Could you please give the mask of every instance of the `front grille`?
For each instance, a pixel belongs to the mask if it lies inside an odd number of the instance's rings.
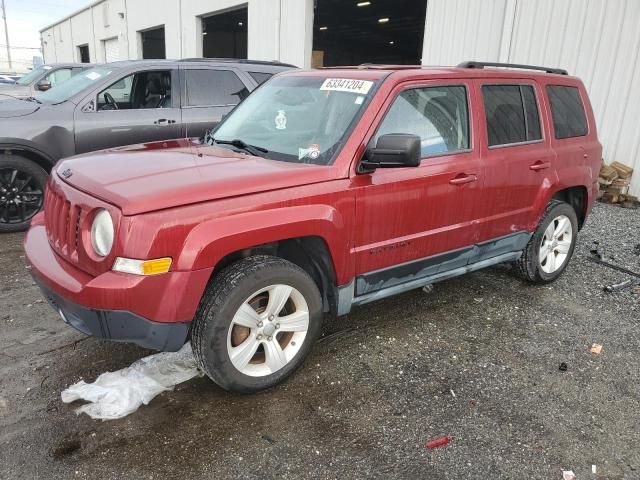
[[[53,188],[47,188],[45,196],[45,219],[47,232],[50,244],[60,254],[65,257],[76,261],[79,243],[80,229],[80,223],[83,212],[81,207],[73,204],[65,198],[61,192],[57,191]]]

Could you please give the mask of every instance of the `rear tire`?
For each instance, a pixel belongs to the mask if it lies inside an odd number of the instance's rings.
[[[569,204],[556,200],[552,200],[547,207],[538,226],[523,252],[522,256],[515,263],[516,272],[524,279],[532,283],[543,284],[555,281],[565,270],[574,252],[578,229],[578,223],[575,211]]]
[[[44,193],[48,178],[47,172],[34,162],[23,157],[12,155],[0,155],[0,233],[24,231],[29,227],[32,218],[42,209],[44,201]]]
[[[193,322],[192,337],[192,347],[199,366],[213,381],[226,390],[244,393],[251,393],[270,388],[283,381],[300,366],[321,333],[322,321],[322,299],[317,285],[307,272],[292,263],[277,257],[259,255],[246,258],[227,267],[214,277],[203,297]]]

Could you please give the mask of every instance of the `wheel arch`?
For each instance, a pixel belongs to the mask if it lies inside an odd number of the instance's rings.
[[[578,222],[578,228],[582,229],[588,212],[589,198],[588,190],[583,184],[570,187],[564,188],[555,192],[552,196],[552,199],[562,201],[569,204],[575,211]]]
[[[176,270],[213,269],[212,277],[231,263],[255,254],[267,254],[286,259],[307,271],[317,284],[323,296],[325,312],[335,311],[334,305],[337,300],[337,287],[349,274],[349,246],[347,226],[338,210],[328,205],[302,205],[269,210],[250,212],[210,220],[197,225],[189,234],[182,246],[180,255],[176,262]]]
[[[211,278],[212,279],[224,268],[236,262],[248,257],[261,254],[271,255],[291,262],[306,271],[313,279],[321,293],[323,302],[323,309],[325,313],[335,312],[337,303],[337,284],[335,270],[330,250],[325,240],[319,236],[305,236],[266,243],[228,253],[214,267]]]
[[[17,143],[0,143],[0,154],[9,155],[21,156],[35,163],[45,170],[49,174],[56,162],[56,160],[46,153],[36,147],[30,145]]]

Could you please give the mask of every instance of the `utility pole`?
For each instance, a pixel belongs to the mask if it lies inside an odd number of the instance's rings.
[[[6,16],[5,0],[1,0],[2,14],[4,25],[6,45],[9,70],[13,71],[11,55],[11,51],[10,47],[8,30]]]

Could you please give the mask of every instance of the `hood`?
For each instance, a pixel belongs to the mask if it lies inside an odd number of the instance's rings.
[[[41,105],[36,102],[21,100],[14,98],[1,96],[3,92],[0,92],[0,118],[11,118],[29,115],[37,111]]]
[[[62,180],[78,189],[119,207],[126,216],[207,201],[327,181],[335,177],[335,172],[330,167],[275,161],[238,153],[225,148],[204,146],[188,139],[184,139],[125,147],[97,152],[68,159],[59,163],[56,172]]]
[[[32,92],[30,86],[25,86],[14,84],[0,84],[0,100],[7,98],[14,97],[23,98],[32,96]]]

